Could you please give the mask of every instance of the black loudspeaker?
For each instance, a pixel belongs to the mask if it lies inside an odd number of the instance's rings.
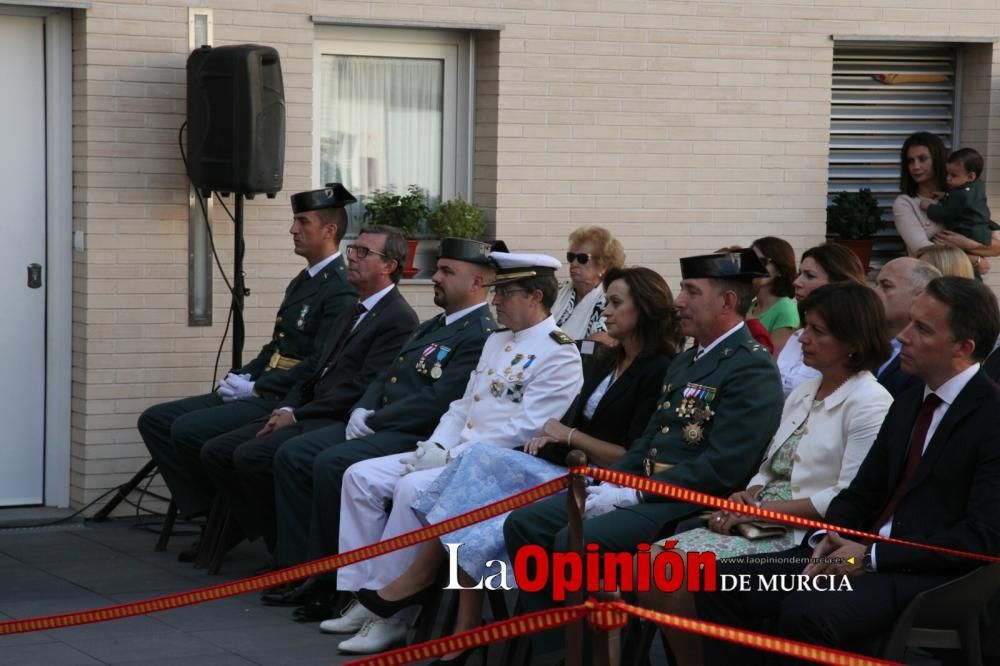
[[[285,104],[279,55],[274,48],[251,44],[215,47],[204,46],[192,52],[187,61],[187,157],[189,178],[200,190],[249,194],[265,193],[272,197],[282,188],[285,145]]]

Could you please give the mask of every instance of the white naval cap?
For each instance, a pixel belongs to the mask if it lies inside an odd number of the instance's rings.
[[[500,285],[538,276],[553,275],[555,271],[561,267],[560,261],[548,255],[543,254],[515,253],[497,251],[489,253],[490,258],[497,266],[496,278],[489,286]]]

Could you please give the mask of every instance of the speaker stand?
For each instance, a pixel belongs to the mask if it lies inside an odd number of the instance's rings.
[[[245,326],[243,317],[245,296],[250,293],[245,286],[245,276],[243,268],[243,262],[245,246],[243,237],[244,233],[244,194],[238,191],[235,195],[234,226],[234,274],[232,300],[233,328],[232,353],[232,369],[236,370],[242,367],[242,354],[245,338]]]

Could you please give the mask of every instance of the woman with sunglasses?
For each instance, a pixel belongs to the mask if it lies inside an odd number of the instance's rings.
[[[793,298],[795,290],[793,283],[796,277],[795,253],[790,244],[781,238],[769,236],[755,240],[751,247],[766,268],[769,276],[754,280],[755,297],[747,317],[758,319],[766,328],[773,343],[775,357],[779,354],[792,333],[799,328],[799,315],[796,303]]]
[[[561,284],[552,312],[558,326],[574,340],[589,338],[608,344],[615,344],[606,332],[607,328],[603,313],[606,303],[602,279],[609,269],[623,267],[625,260],[625,253],[622,244],[606,229],[595,225],[577,228],[569,237],[569,250],[566,255],[570,273],[570,281]]]

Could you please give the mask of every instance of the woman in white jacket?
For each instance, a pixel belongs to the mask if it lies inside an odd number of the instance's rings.
[[[731,500],[805,518],[822,520],[832,499],[849,485],[874,441],[893,399],[872,374],[890,355],[890,347],[884,338],[885,318],[882,302],[872,290],[854,282],[839,282],[819,287],[800,303],[805,323],[801,338],[803,361],[821,374],[801,384],[787,397],[780,423],[757,474],[751,480],[747,488],[730,495]],[[706,526],[672,536],[682,557],[687,552],[715,551],[717,559],[781,551],[800,543],[806,531],[790,529],[766,538],[747,538],[740,533],[760,519],[740,513],[717,511],[709,514]],[[694,616],[694,602],[689,592],[682,590],[669,595],[653,593],[644,595],[643,604],[670,613]],[[666,632],[679,664],[698,663],[700,646],[696,636],[670,631]]]

